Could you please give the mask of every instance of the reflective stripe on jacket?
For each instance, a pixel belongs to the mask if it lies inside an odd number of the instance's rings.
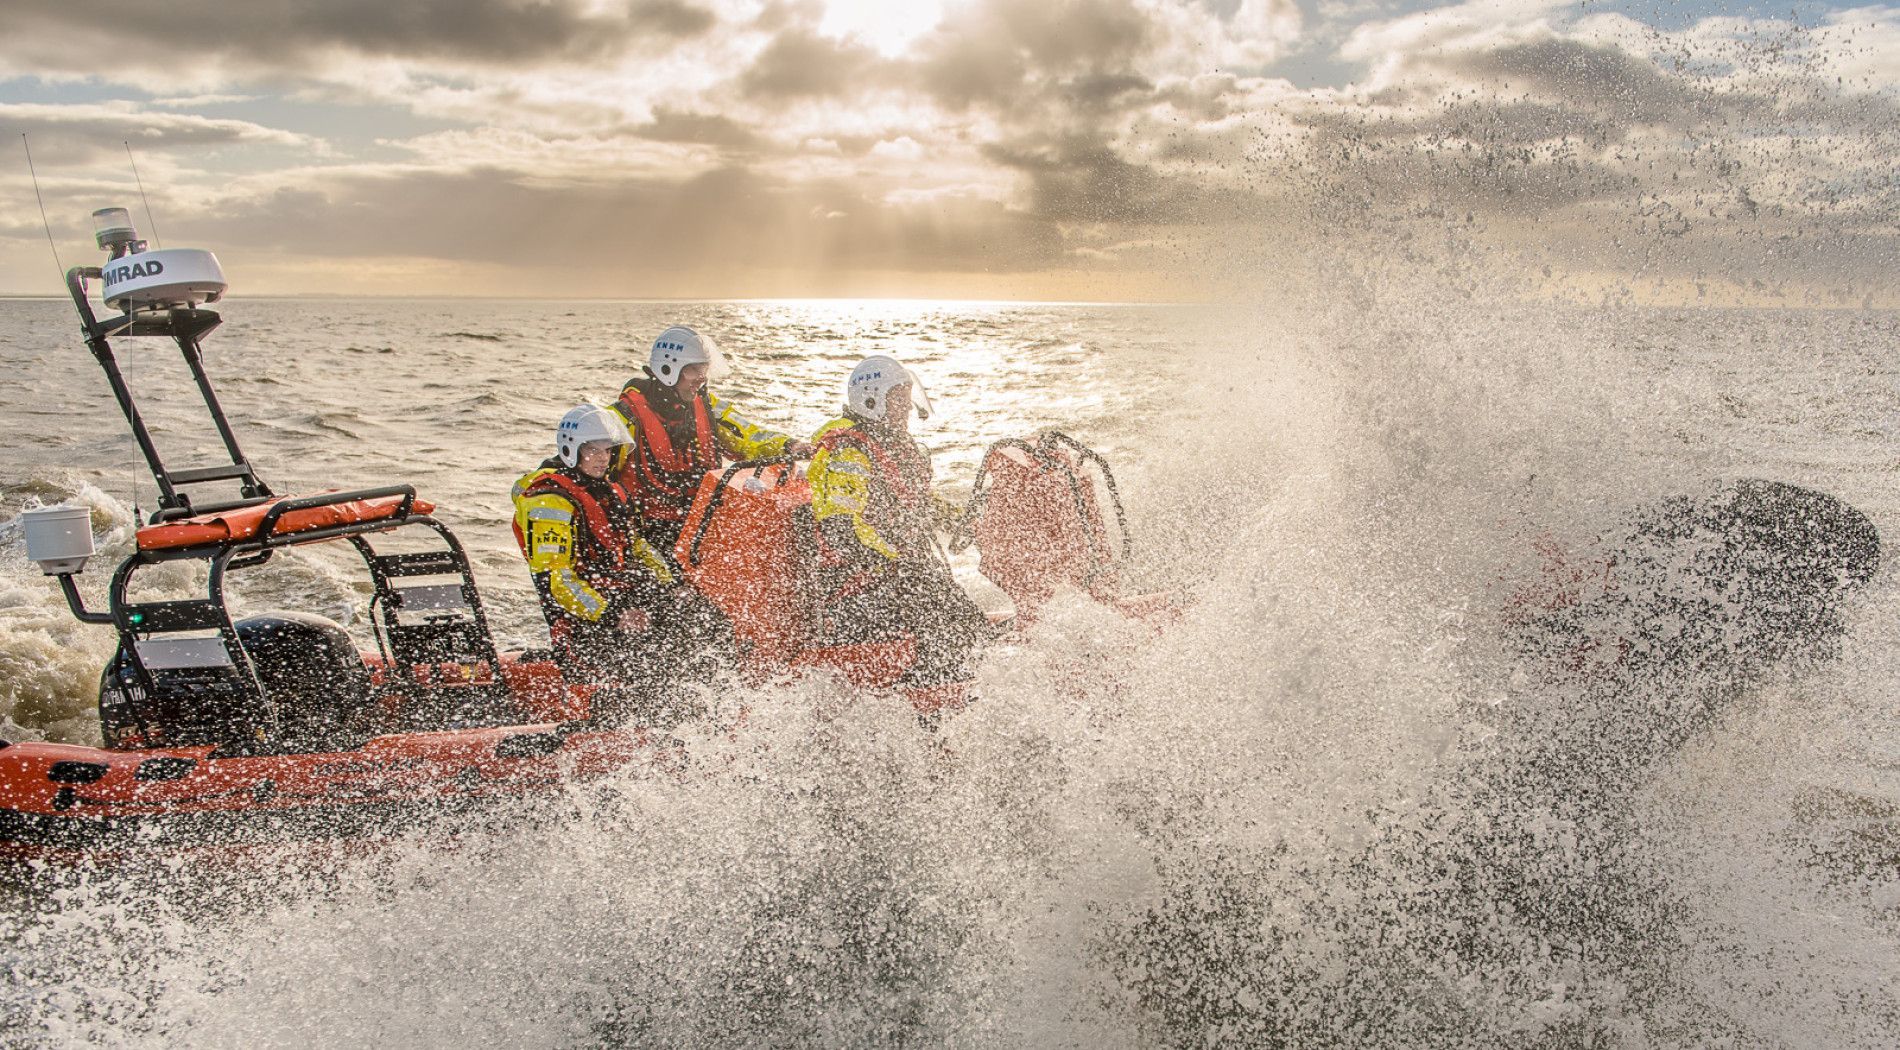
[[[659,559],[645,541],[616,518],[626,515],[623,492],[609,481],[604,487],[622,506],[606,507],[589,488],[557,466],[545,464],[516,481],[512,494],[515,507],[514,534],[533,575],[543,587],[543,597],[557,612],[589,622],[597,622],[608,613],[617,599],[625,601],[636,591],[652,586],[645,578],[669,587],[674,581],[664,562]]]
[[[825,521],[847,515],[852,533],[864,548],[890,561],[921,553],[920,546],[928,542],[936,505],[930,489],[933,474],[928,455],[908,435],[846,417],[829,422],[814,435],[817,449],[805,473],[812,491],[814,517],[820,528],[822,546]]]

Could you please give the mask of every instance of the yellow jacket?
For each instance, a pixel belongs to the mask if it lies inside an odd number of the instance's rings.
[[[599,622],[619,602],[634,601],[659,587],[672,587],[676,581],[665,563],[638,532],[613,519],[624,514],[624,508],[607,508],[569,483],[563,486],[553,476],[562,474],[553,460],[515,481],[512,491],[515,535],[531,572],[542,586],[543,597],[561,612],[587,622]]]
[[[790,437],[751,422],[734,407],[709,392],[708,400],[713,419],[715,438],[723,455],[732,460],[757,459],[781,455]]]
[[[932,529],[950,529],[961,517],[961,508],[931,490],[932,475],[928,454],[905,434],[862,425],[846,416],[827,423],[814,434],[813,441],[818,447],[805,473],[812,491],[814,517],[824,533],[836,536],[838,527],[824,528],[828,519],[844,519],[861,547],[889,561],[922,554]]]

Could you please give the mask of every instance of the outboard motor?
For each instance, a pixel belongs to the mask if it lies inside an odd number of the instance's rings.
[[[354,641],[340,625],[322,616],[300,612],[276,612],[239,619],[233,625],[269,702],[275,707],[279,732],[289,742],[312,742],[332,739],[342,734],[371,699],[371,676]]]
[[[270,711],[246,700],[237,678],[238,670],[227,661],[183,662],[145,657],[146,675],[163,681],[148,684],[122,643],[101,674],[99,705],[102,732],[111,747],[122,749],[261,743],[270,736]]]
[[[1619,536],[1600,547],[1570,554],[1551,548],[1543,578],[1514,594],[1507,614],[1529,670],[1545,684],[1513,713],[1525,724],[1508,735],[1530,749],[1525,776],[1541,784],[1588,785],[1591,791],[1623,790],[1644,782],[1650,771],[1747,694],[1750,683],[1777,667],[1806,665],[1835,656],[1850,625],[1850,601],[1878,572],[1882,555],[1878,530],[1860,510],[1827,493],[1774,481],[1742,479],[1708,491],[1667,497],[1637,509]]]
[[[272,747],[299,747],[330,740],[343,733],[371,699],[371,677],[352,638],[335,622],[307,613],[279,612],[240,619],[233,626],[265,699],[261,707],[246,689],[236,688],[232,676],[244,673],[228,661],[158,662],[150,651],[145,654],[148,673],[164,675],[162,687],[148,693],[124,651],[117,653],[102,674],[100,690],[101,725],[107,739],[122,747],[252,746],[276,740]]]
[[[1667,665],[1698,668],[1719,659],[1736,671],[1749,672],[1789,657],[1826,654],[1842,635],[1846,602],[1878,571],[1882,553],[1878,530],[1861,511],[1829,494],[1780,482],[1744,478],[1707,492],[1666,497],[1636,510],[1622,535],[1599,549],[1572,553],[1548,549],[1545,577],[1514,594],[1509,607],[1528,651],[1556,657],[1558,670],[1613,664],[1634,668]]]

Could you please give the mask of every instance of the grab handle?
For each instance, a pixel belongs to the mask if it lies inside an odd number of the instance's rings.
[[[782,464],[788,468],[777,476],[773,487],[781,487],[788,483],[794,473],[791,469],[797,462],[796,457],[782,455],[735,462],[722,471],[693,534],[687,553],[687,567],[697,568],[699,563],[699,550],[707,529],[726,492],[731,479],[738,473],[747,469],[753,470],[753,480],[761,479],[765,467]]]

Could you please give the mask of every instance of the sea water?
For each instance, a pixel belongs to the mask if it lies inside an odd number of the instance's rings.
[[[803,435],[833,415],[854,361],[889,352],[923,375],[938,413],[919,431],[949,492],[966,491],[987,442],[1059,427],[1107,456],[1129,507],[1132,588],[1180,590],[1185,612],[1158,629],[1073,596],[983,660],[978,702],[932,731],[899,703],[817,680],[724,688],[670,743],[676,756],[443,841],[439,835],[313,864],[262,856],[229,873],[175,861],[77,877],[16,871],[0,906],[0,1039],[24,1045],[789,1045],[1884,1046],[1900,1038],[1898,593],[1889,572],[1854,601],[1837,655],[1748,681],[1722,716],[1612,796],[1502,775],[1540,707],[1560,719],[1570,695],[1512,648],[1505,609],[1549,543],[1585,548],[1646,500],[1732,477],[1766,477],[1833,492],[1892,533],[1900,508],[1891,470],[1900,313],[1861,309],[1663,307],[1480,296],[1423,284],[1224,307],[892,302],[536,302],[229,299],[206,357],[246,451],[278,493],[412,482],[467,544],[503,645],[540,646],[546,636],[509,527],[508,484],[550,452],[554,421],[575,402],[612,399],[660,327],[686,322],[720,338],[736,368],[716,389],[757,423]],[[97,743],[96,684],[110,634],[72,621],[10,523],[23,507],[76,500],[90,506],[102,551],[81,585],[94,600],[156,497],[66,302],[0,302],[0,635],[0,728],[10,738]],[[294,550],[233,579],[236,609],[309,608],[366,635],[367,590],[346,548]],[[169,464],[197,466],[220,452],[169,343],[120,340],[119,356]],[[188,594],[203,577],[168,565],[148,585]],[[1005,602],[962,561],[958,572],[986,604]]]

